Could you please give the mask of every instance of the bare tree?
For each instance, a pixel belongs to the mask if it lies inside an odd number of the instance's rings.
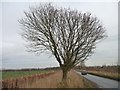
[[[70,70],[78,64],[83,61],[87,59],[93,52],[93,51],[95,48],[96,43],[102,39],[106,36],[104,27],[102,25],[99,20],[95,17],[92,16],[91,13],[82,13],[76,10],[74,10],[63,8],[57,8],[55,7],[51,4],[44,4],[46,5],[41,5],[38,7],[34,8],[30,8],[30,11],[28,12],[24,12],[25,14],[25,18],[23,18],[20,20],[19,21],[20,23],[24,28],[22,36],[28,41],[29,49],[30,50],[34,52],[38,53],[42,51],[50,51],[54,56],[58,62],[63,72],[63,79],[61,80],[66,80],[68,71]]]
[[[81,67],[85,67],[85,61],[83,61],[78,65]]]

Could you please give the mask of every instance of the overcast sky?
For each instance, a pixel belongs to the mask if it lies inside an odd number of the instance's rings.
[[[0,17],[2,17],[2,26],[2,31],[0,31],[1,34],[2,32],[2,40],[0,40],[1,41],[0,44],[2,43],[2,48],[0,45],[0,50],[2,50],[2,55],[0,52],[0,56],[2,61],[2,68],[26,68],[34,68],[32,67],[40,68],[49,67],[58,66],[58,64],[53,55],[51,58],[51,55],[49,53],[45,53],[40,55],[36,55],[33,53],[26,52],[25,43],[25,41],[21,38],[20,33],[22,32],[19,22],[18,24],[18,20],[24,17],[24,11],[28,11],[29,10],[29,6],[32,6],[39,5],[39,2],[35,3],[36,2],[29,3],[31,2],[2,2],[2,4],[0,4],[0,9],[2,6],[2,14],[0,14]],[[96,49],[94,55],[93,55],[86,61],[86,65],[88,66],[101,65],[108,65],[117,64],[118,58],[118,3],[116,2],[72,2],[54,2],[53,5],[55,5],[57,7],[63,7],[67,8],[76,9],[79,11],[84,12],[88,12],[92,13],[93,16],[97,16],[105,27],[107,31],[108,38],[101,42],[97,44]]]

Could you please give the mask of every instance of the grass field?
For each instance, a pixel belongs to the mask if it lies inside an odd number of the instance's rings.
[[[3,71],[2,74],[2,78],[3,80],[7,79],[16,78],[23,76],[29,76],[35,74],[39,74],[48,73],[50,71],[42,70],[33,70],[29,71]],[[0,73],[1,73],[1,72],[0,71]]]

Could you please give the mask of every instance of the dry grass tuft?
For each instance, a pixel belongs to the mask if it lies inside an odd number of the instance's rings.
[[[59,86],[57,87],[62,88],[84,88],[84,86],[83,77],[82,77],[76,73],[76,72],[72,70],[72,72],[71,70],[68,74],[67,82],[67,86],[66,84],[65,86],[63,82],[59,83]]]
[[[61,80],[62,77],[60,76],[62,76],[60,71],[56,72],[55,74],[48,76],[44,78],[42,78],[38,80],[37,80],[33,83],[31,84],[33,85],[29,85],[28,88],[57,88],[57,86]]]

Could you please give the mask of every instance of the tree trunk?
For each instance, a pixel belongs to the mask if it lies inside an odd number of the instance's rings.
[[[68,71],[66,70],[62,70],[63,72],[62,81],[66,81],[67,77],[67,75]]]
[[[63,74],[62,79],[62,84],[63,86],[61,87],[67,87],[68,86],[67,81],[67,75],[68,71],[66,70],[62,70]]]

